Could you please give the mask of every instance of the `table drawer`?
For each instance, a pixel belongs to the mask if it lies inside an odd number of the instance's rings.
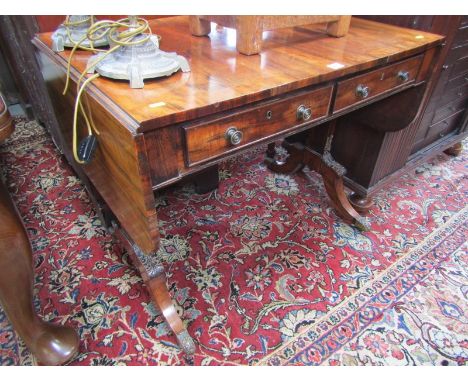
[[[268,102],[261,105],[210,121],[194,125],[184,127],[185,134],[186,162],[189,167],[205,161],[239,149],[240,148],[282,132],[292,130],[301,125],[315,121],[327,116],[332,92],[332,86],[302,92],[284,99]]]
[[[335,113],[347,108],[357,105],[381,94],[407,84],[413,82],[417,75],[422,61],[423,56],[421,55],[368,73],[339,82],[335,101],[334,110]]]

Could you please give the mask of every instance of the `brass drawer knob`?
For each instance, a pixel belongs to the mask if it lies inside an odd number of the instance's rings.
[[[397,75],[397,78],[403,82],[405,82],[409,80],[409,72],[407,71],[399,71]]]
[[[300,105],[297,110],[297,119],[305,121],[309,120],[312,116],[312,112],[311,108],[307,107],[304,105]]]
[[[243,135],[243,133],[235,127],[229,127],[225,134],[226,138],[230,144],[235,146],[241,143]]]
[[[361,98],[366,98],[368,97],[370,93],[370,89],[366,86],[361,84],[359,85],[358,85],[355,92],[356,96],[360,97]]]

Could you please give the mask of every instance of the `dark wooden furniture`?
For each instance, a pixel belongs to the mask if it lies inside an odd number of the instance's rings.
[[[426,95],[423,100],[419,117],[405,129],[399,132],[381,131],[364,123],[343,119],[336,127],[334,145],[332,152],[335,158],[348,169],[344,182],[355,192],[351,198],[351,202],[356,209],[365,210],[370,206],[372,195],[394,179],[435,155],[444,151],[449,154],[455,155],[461,151],[461,142],[468,134],[467,122],[468,118],[468,16],[367,16],[363,18],[414,29],[422,30],[447,36],[446,41],[433,68]],[[324,147],[324,139],[318,134],[314,140],[315,147]],[[401,109],[397,108],[395,112],[402,113]]]
[[[29,240],[26,231],[6,188],[0,180],[0,302],[10,322],[39,362],[44,365],[59,365],[69,360],[78,351],[79,339],[75,331],[71,328],[59,326],[44,322],[37,315],[33,306],[33,275],[32,254]],[[0,142],[4,141],[13,131],[13,124],[0,94]]]
[[[115,232],[130,249],[135,263],[140,270],[155,301],[186,352],[192,352],[195,346],[176,313],[166,286],[163,266],[158,258],[159,233],[153,192],[200,172],[209,173],[209,169],[220,161],[263,143],[270,143],[267,154],[271,169],[278,171],[295,171],[306,165],[322,173],[330,199],[344,220],[365,227],[365,222],[347,200],[342,179],[345,169],[329,155],[333,147],[333,131],[345,116],[347,120],[363,121],[383,131],[404,129],[417,115],[433,65],[443,38],[436,35],[353,18],[348,34],[341,38],[327,37],[317,25],[268,32],[260,55],[248,56],[237,54],[230,30],[219,29],[202,38],[190,36],[187,17],[175,17],[157,21],[157,31],[162,36],[161,49],[176,52],[188,58],[191,68],[190,73],[178,73],[170,77],[146,82],[144,89],[130,89],[127,83],[101,78],[94,80],[87,89],[84,102],[90,105],[97,128],[99,145],[93,161],[81,169],[91,182],[96,198],[108,207]],[[64,152],[70,154],[72,112],[76,93],[73,85],[66,96],[62,96],[69,51],[56,54],[50,50],[50,34],[41,34],[33,40],[40,65],[60,127]],[[303,140],[287,145],[291,153],[286,163],[279,163],[272,156],[272,142],[303,131]],[[73,57],[71,76],[73,82],[85,68],[90,53],[80,51]],[[321,131],[326,143],[323,150],[317,151],[310,141],[317,131]],[[394,113],[399,108],[405,113]]]
[[[447,40],[438,63],[435,69],[433,85],[417,127],[417,133],[413,144],[411,161],[415,158],[434,154],[457,142],[459,143],[467,134],[466,123],[466,112],[468,105],[468,16],[452,16],[439,20],[440,16],[434,16],[432,23],[426,30],[441,34],[447,35]]]

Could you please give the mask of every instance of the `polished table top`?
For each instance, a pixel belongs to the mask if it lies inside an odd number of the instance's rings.
[[[149,21],[152,31],[162,37],[159,48],[168,52],[174,51],[188,59],[192,72],[185,73],[179,72],[169,77],[153,80],[145,80],[144,89],[131,89],[126,82],[97,78],[89,87],[98,91],[107,97],[119,108],[137,123],[128,128],[139,132],[178,122],[182,122],[292,91],[413,55],[439,43],[442,36],[360,19],[353,17],[348,35],[340,38],[330,37],[325,34],[323,25],[312,25],[265,32],[262,51],[259,55],[245,56],[236,51],[236,33],[231,29],[213,27],[209,37],[195,37],[190,34],[187,15]],[[72,63],[75,76],[84,69],[90,53],[77,50]],[[50,48],[51,42],[51,33],[39,35],[39,40]],[[70,51],[57,53],[57,58],[65,63]]]

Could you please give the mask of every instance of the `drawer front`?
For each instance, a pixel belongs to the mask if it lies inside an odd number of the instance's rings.
[[[454,38],[453,45],[454,46],[462,45],[468,41],[468,25],[462,25],[458,30]]]
[[[452,48],[448,54],[445,63],[450,64],[454,63],[458,60],[467,56],[468,56],[468,44],[464,44],[466,45],[457,46]]]
[[[460,98],[448,104],[438,108],[435,112],[434,114],[434,118],[432,120],[432,124],[434,124],[442,120],[447,118],[452,115],[466,108],[467,106],[467,99],[465,98]]]
[[[189,167],[205,161],[234,151],[253,143],[286,131],[294,129],[301,125],[315,121],[327,116],[332,92],[332,86],[300,93],[286,99],[269,102],[253,108],[211,121],[196,125],[184,127],[185,132],[186,162]],[[309,107],[312,115],[307,117]]]
[[[408,84],[414,81],[419,71],[423,56],[417,56],[417,57],[370,72],[363,75],[339,82],[336,97],[334,108],[335,113],[347,108],[354,106],[367,101],[383,93]]]
[[[458,60],[453,66],[453,68],[450,74],[450,77],[453,78],[460,76],[467,73],[468,71],[468,56]]]
[[[449,103],[457,100],[466,99],[468,96],[468,82],[463,81],[463,86],[453,87],[449,89],[444,89],[444,91],[437,100],[436,106],[439,107],[443,106]],[[447,85],[451,85],[450,81]]]
[[[438,139],[443,137],[449,133],[459,128],[462,121],[463,114],[464,110],[460,110],[455,114],[441,121],[430,126],[428,130],[427,137],[433,137]]]
[[[468,73],[466,73],[454,78],[450,78],[445,89],[445,90],[449,90],[455,88],[462,87],[468,85]]]

